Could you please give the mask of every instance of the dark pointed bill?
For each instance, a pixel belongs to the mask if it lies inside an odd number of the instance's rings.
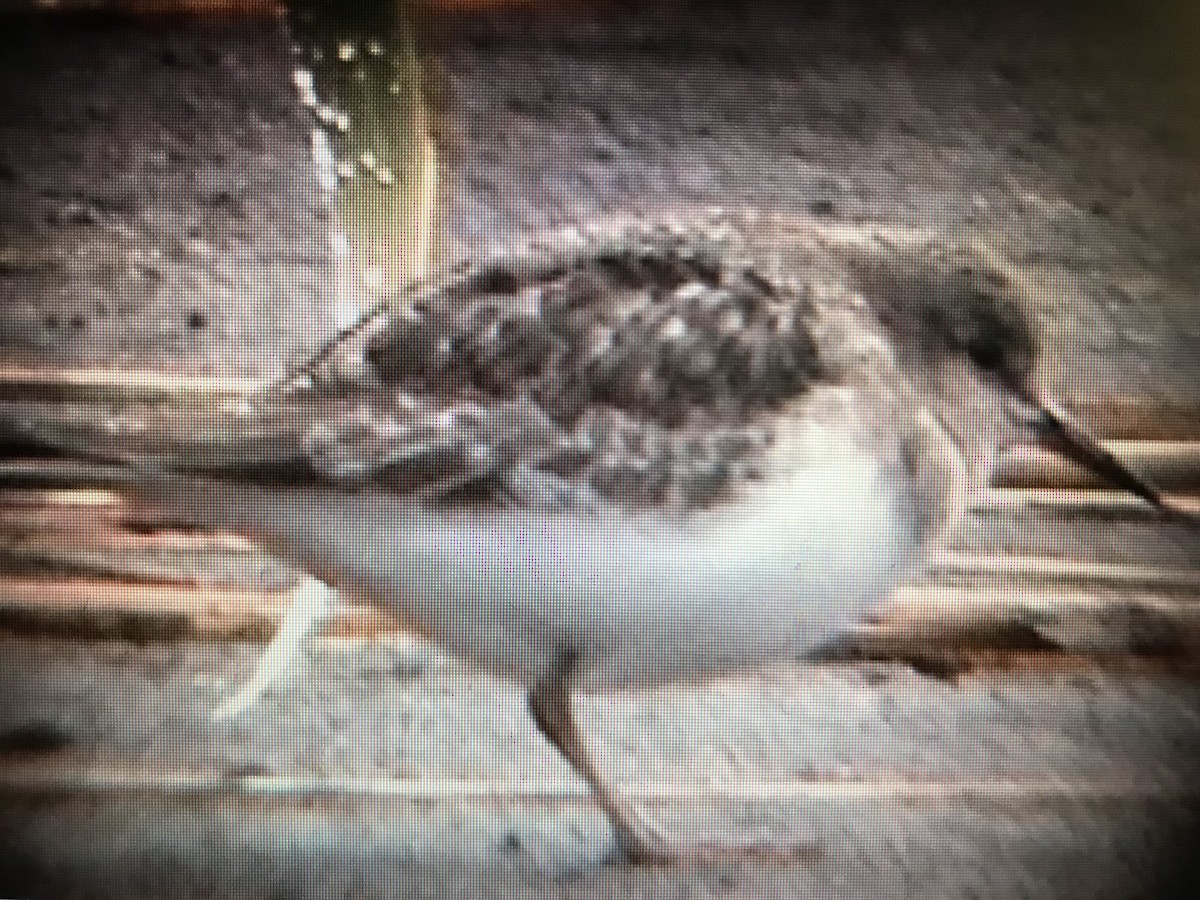
[[[1053,401],[1043,398],[1036,402],[1039,415],[1035,427],[1040,444],[1077,463],[1114,486],[1122,488],[1156,506],[1165,509],[1166,505],[1160,491],[1132,472],[1081,425]]]

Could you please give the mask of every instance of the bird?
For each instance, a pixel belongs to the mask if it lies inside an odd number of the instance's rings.
[[[611,825],[617,851],[631,863],[661,862],[675,855],[608,786],[575,722],[573,696],[704,679],[800,657],[920,572],[987,485],[989,470],[1006,445],[1028,440],[1053,449],[1151,504],[1165,506],[1159,490],[1126,468],[1042,388],[1034,292],[1010,263],[978,239],[871,223],[837,223],[760,210],[704,210],[567,225],[446,268],[377,305],[284,374],[233,405],[182,418],[148,407],[94,421],[21,420],[22,432],[58,450],[112,466],[113,483],[139,503],[206,526],[239,532],[339,592],[374,603],[451,652],[524,687],[534,724],[583,779]]]

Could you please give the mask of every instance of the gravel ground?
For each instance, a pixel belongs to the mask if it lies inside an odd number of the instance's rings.
[[[582,701],[580,723],[612,783],[678,847],[724,847],[676,867],[635,871],[603,864],[612,850],[607,825],[576,779],[531,728],[521,694],[417,644],[317,645],[294,675],[238,720],[213,726],[208,713],[254,663],[253,647],[151,646],[0,639],[0,805],[0,887],[9,895],[45,897],[204,897],[599,896],[1109,897],[1166,896],[1200,820],[1195,761],[1182,762],[1200,738],[1197,683],[1174,678],[1066,671],[938,682],[898,665],[775,670],[709,685]]]
[[[524,234],[610,212],[646,214],[693,206],[755,206],[832,219],[870,219],[984,237],[1040,282],[1048,338],[1059,351],[1051,380],[1071,390],[1194,404],[1200,379],[1200,92],[1187,35],[1198,33],[1190,14],[1026,3],[759,3],[658,3],[584,16],[506,11],[445,16],[429,29],[442,177],[438,230],[442,261],[503,246]],[[0,57],[0,337],[10,359],[152,364],[221,373],[270,371],[333,327],[334,261],[329,240],[331,207],[311,165],[307,121],[290,82],[294,59],[282,24],[97,26],[38,20],[4,28]]]
[[[0,340],[6,362],[101,365],[244,374],[260,371],[332,328],[332,199],[321,190],[311,158],[307,112],[299,105],[289,76],[294,60],[282,24],[208,25],[162,21],[132,27],[119,21],[42,18],[6,19],[0,33]]]

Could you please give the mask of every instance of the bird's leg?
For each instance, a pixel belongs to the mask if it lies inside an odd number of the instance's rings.
[[[573,715],[569,684],[575,661],[574,651],[560,654],[551,670],[531,688],[528,698],[529,709],[540,731],[559,751],[588,784],[595,799],[610,821],[618,847],[625,859],[632,863],[661,863],[670,858],[668,854],[651,846],[630,823],[597,772],[581,740]]]

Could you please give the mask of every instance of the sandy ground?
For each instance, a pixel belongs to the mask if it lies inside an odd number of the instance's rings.
[[[7,20],[0,32],[0,273],[0,329],[7,358],[37,363],[90,363],[137,368],[160,366],[232,374],[259,371],[333,325],[325,314],[334,276],[330,241],[332,206],[312,166],[307,117],[291,84],[291,45],[281,24],[226,25],[150,22],[132,29],[118,21]]]
[[[1186,13],[1008,4],[760,3],[660,3],[584,16],[510,11],[442,17],[428,30],[442,177],[438,230],[442,261],[503,246],[522,234],[607,212],[642,213],[699,205],[756,206],[833,219],[869,219],[984,237],[1041,281],[1048,338],[1058,351],[1053,380],[1090,393],[1134,393],[1162,400],[1191,399],[1200,380],[1200,319],[1194,312],[1200,279],[1200,101],[1186,36],[1198,30]],[[0,322],[6,345],[25,358],[170,363],[213,371],[268,371],[332,326],[329,203],[308,160],[307,121],[290,82],[294,60],[282,25],[49,28],[41,23],[5,28],[0,64]]]
[[[713,685],[581,701],[581,722],[603,767],[633,806],[679,848],[720,847],[674,867],[636,871],[605,863],[612,851],[606,825],[578,782],[528,725],[522,695],[417,645],[325,646],[305,655],[295,676],[239,719],[213,726],[211,706],[253,663],[249,648],[95,645],[9,639],[0,642],[0,682],[8,687],[0,724],[36,721],[59,736],[55,771],[8,748],[0,780],[6,814],[0,821],[0,884],[32,896],[392,897],[397,896],[705,896],[1096,897],[1172,896],[1198,817],[1195,761],[1181,762],[1200,738],[1196,682],[1166,677],[1062,671],[937,682],[901,666],[780,669]]]

